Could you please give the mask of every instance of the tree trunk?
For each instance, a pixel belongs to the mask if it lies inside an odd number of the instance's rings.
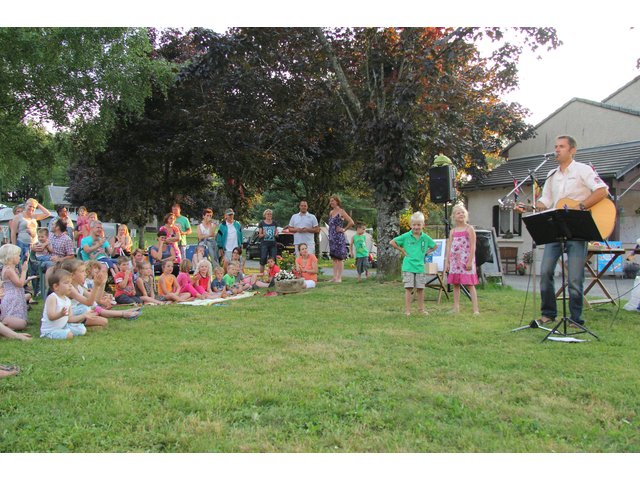
[[[399,224],[399,217],[402,209],[399,205],[398,201],[392,201],[376,196],[377,217],[378,223],[377,260],[377,277],[379,281],[383,281],[396,280],[400,278],[401,262],[401,258],[399,252],[388,243],[400,233]]]
[[[144,234],[145,234],[145,230],[146,226],[144,224],[138,226],[138,248],[144,250],[146,249]]]

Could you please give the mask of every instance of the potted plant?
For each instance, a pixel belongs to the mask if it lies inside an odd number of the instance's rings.
[[[516,270],[519,275],[523,275],[526,273],[527,265],[523,262],[517,263]]]
[[[296,277],[292,272],[286,270],[282,270],[276,274],[274,278],[275,286],[275,291],[282,294],[289,293],[295,293],[301,291],[304,287],[304,279]]]

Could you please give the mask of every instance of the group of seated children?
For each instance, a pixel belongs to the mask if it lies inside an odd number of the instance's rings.
[[[204,247],[199,246],[193,256],[194,263],[187,259],[181,261],[178,276],[174,275],[172,260],[168,259],[162,262],[161,274],[158,279],[157,292],[155,292],[153,271],[149,263],[143,261],[136,285],[139,300],[146,303],[181,302],[208,299],[225,298],[231,295],[239,294],[248,290],[273,286],[275,276],[280,270],[273,258],[268,259],[269,271],[260,279],[257,274],[245,275],[244,270],[244,263],[239,247],[233,251],[231,260],[223,262],[224,267],[218,266],[214,268],[209,260],[204,257]],[[194,275],[189,275],[194,265]],[[117,293],[115,301],[120,301]]]
[[[115,286],[115,295],[105,292],[108,275],[106,264],[95,260],[83,261],[76,258],[69,258],[52,266],[48,282],[50,289],[43,308],[41,323],[41,337],[55,339],[69,339],[86,333],[86,327],[107,326],[109,318],[136,319],[141,313],[141,305],[157,305],[201,299],[224,298],[254,289],[274,286],[274,278],[280,270],[274,258],[269,258],[267,262],[268,269],[260,279],[257,274],[245,275],[241,249],[233,252],[231,261],[224,261],[225,268],[218,266],[214,269],[209,259],[193,257],[198,261],[194,274],[190,275],[192,264],[188,259],[182,260],[177,278],[173,272],[173,262],[171,258],[162,262],[162,272],[157,281],[151,263],[139,255],[135,260],[144,259],[134,266],[130,257],[120,256],[112,273]],[[26,266],[19,275],[17,268],[20,258],[20,248],[8,243],[0,248],[0,263],[3,263],[2,274],[3,297],[0,306],[0,319],[4,325],[0,335],[27,340],[31,335],[14,332],[27,327],[27,310],[23,287],[32,277],[26,277]],[[124,310],[111,309],[115,305],[127,305],[132,308]],[[40,243],[47,244],[44,236]]]

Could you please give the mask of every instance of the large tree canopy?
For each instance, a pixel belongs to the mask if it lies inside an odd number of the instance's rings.
[[[0,173],[7,181],[4,186],[18,178],[26,171],[28,163],[38,159],[32,157],[34,148],[23,148],[33,144],[32,134],[25,124],[30,123],[43,124],[53,128],[79,128],[89,125],[80,137],[84,143],[96,148],[103,145],[106,133],[114,121],[116,108],[129,114],[142,112],[146,98],[151,94],[151,79],[158,85],[166,85],[172,77],[168,64],[151,57],[151,46],[146,29],[112,28],[0,28],[0,129],[2,133],[0,156]]]
[[[522,48],[503,41],[503,32],[499,29],[451,28],[363,29],[340,29],[329,31],[316,28],[316,34],[325,51],[345,106],[345,113],[352,121],[358,154],[369,161],[365,172],[378,209],[379,268],[383,275],[398,272],[399,258],[396,251],[389,247],[389,241],[399,233],[398,217],[405,205],[406,193],[415,182],[418,174],[425,174],[434,154],[443,153],[453,159],[457,166],[470,171],[480,171],[485,165],[485,154],[499,152],[505,137],[513,141],[533,134],[523,120],[524,109],[516,104],[507,105],[500,101],[499,95],[517,85],[516,63]],[[553,47],[558,43],[554,29],[518,29],[524,36],[523,43],[535,49],[538,45],[547,44]],[[486,36],[499,43],[491,58],[482,58],[475,43]]]

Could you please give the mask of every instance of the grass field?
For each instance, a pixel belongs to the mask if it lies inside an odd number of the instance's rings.
[[[479,291],[481,315],[475,318],[466,299],[460,315],[452,315],[450,301],[437,305],[432,290],[426,294],[431,315],[404,317],[401,283],[356,282],[349,278],[341,285],[321,282],[316,289],[297,294],[273,297],[256,296],[220,307],[145,307],[143,315],[135,321],[113,320],[107,328],[90,330],[87,336],[68,341],[36,339],[30,342],[1,340],[0,362],[21,365],[22,374],[0,382],[0,452],[640,452],[639,408],[640,322],[637,313],[606,307],[584,312],[588,325],[601,339],[578,344],[541,342],[545,331],[529,329],[514,333],[510,330],[529,320],[521,321],[525,293],[492,286]],[[31,311],[29,332],[38,337],[41,303]]]

